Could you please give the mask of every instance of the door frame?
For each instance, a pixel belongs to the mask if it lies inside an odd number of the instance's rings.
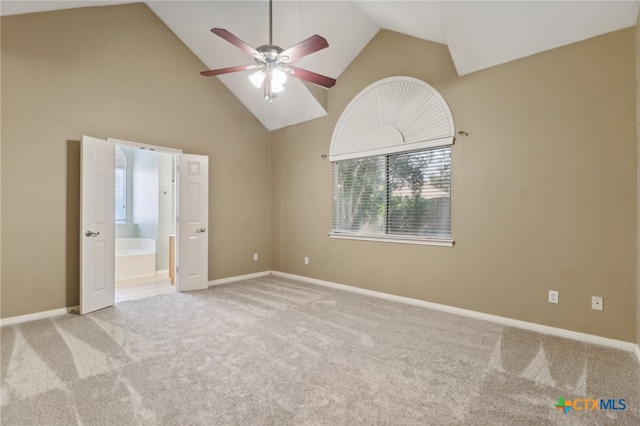
[[[112,146],[114,150],[117,145],[121,146],[142,149],[160,153],[166,153],[174,155],[175,190],[174,199],[176,210],[174,221],[176,236],[176,242],[178,242],[180,237],[179,216],[180,214],[179,209],[182,204],[180,201],[180,169],[179,164],[181,164],[183,152],[182,150],[131,141],[114,138],[99,139],[87,136],[89,138],[103,141]],[[181,289],[180,276],[177,272],[180,260],[179,254],[180,248],[180,244],[176,244],[175,249],[175,254],[177,262],[173,262],[177,269],[174,272],[176,280],[176,291],[187,291],[190,289]],[[81,243],[80,262],[80,273],[83,273],[82,254],[82,245]],[[115,231],[110,241],[115,253]],[[85,201],[81,193],[81,211],[85,206]],[[115,293],[113,294],[113,300],[110,304],[102,307],[112,306],[115,302]],[[81,279],[79,291],[82,292],[83,281]],[[200,156],[207,158],[206,163],[206,168],[208,171],[208,156]],[[114,272],[113,277],[115,280],[115,261],[114,264]],[[81,314],[83,314],[83,306],[81,302]],[[206,196],[208,204],[208,189]],[[115,193],[110,195],[113,199]],[[204,228],[199,232],[205,232]],[[208,263],[208,255],[205,263]],[[85,231],[81,229],[81,234]],[[113,170],[115,173],[115,164]]]
[[[180,161],[180,155],[184,153],[181,149],[177,149],[160,146],[113,138],[107,138],[106,140],[114,143],[115,146],[119,146],[137,149],[149,150],[154,152],[165,153],[174,155],[175,162],[173,171],[176,179],[175,186],[175,191],[173,200],[176,214],[174,215],[173,222],[177,240],[179,230],[178,227],[178,222],[177,209],[179,201],[179,174],[177,168]],[[173,272],[175,279],[175,290],[180,291],[179,277],[174,270]],[[178,258],[178,244],[176,244],[174,254],[177,261]],[[174,267],[178,268],[177,262],[174,262]]]

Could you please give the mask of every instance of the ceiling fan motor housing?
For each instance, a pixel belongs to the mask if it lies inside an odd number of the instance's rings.
[[[283,50],[281,47],[274,45],[261,45],[256,50],[262,55],[264,62],[276,62],[279,54],[283,52]],[[280,61],[289,59],[288,57],[280,58]]]

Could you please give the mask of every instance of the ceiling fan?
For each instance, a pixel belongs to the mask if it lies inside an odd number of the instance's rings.
[[[322,75],[291,65],[291,62],[328,47],[328,43],[326,39],[316,34],[286,50],[272,44],[272,0],[269,0],[269,44],[260,46],[255,49],[225,29],[213,28],[211,32],[229,42],[254,58],[256,64],[237,66],[200,72],[204,76],[212,76],[248,70],[258,70],[249,77],[252,83],[258,88],[263,87],[265,99],[271,100],[276,97],[278,92],[284,90],[284,84],[288,75],[328,88],[335,86],[335,79]]]

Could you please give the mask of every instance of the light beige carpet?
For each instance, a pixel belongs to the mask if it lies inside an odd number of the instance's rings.
[[[189,293],[174,293],[125,302],[83,317],[71,315],[5,327],[1,329],[1,424],[6,425],[232,425],[386,425],[473,424],[480,425],[607,424],[640,425],[640,366],[630,353],[558,338],[271,276]],[[560,397],[573,401],[584,398],[625,400],[625,410],[569,410],[566,414],[555,407]]]

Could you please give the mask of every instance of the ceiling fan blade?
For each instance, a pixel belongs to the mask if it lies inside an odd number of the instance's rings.
[[[310,54],[328,47],[328,43],[326,39],[316,34],[286,50],[282,52],[278,55],[278,59],[282,58],[286,61],[293,61]],[[284,59],[285,56],[289,59]]]
[[[230,73],[247,70],[256,68],[256,65],[245,65],[241,66],[236,66],[213,70],[203,71],[200,74],[203,76],[213,76],[223,74]]]
[[[255,49],[228,31],[224,29],[216,28],[212,28],[211,32],[220,37],[239,48],[246,53],[251,56],[262,58],[261,54]]]
[[[336,81],[335,79],[312,72],[307,70],[290,65],[287,65],[287,68],[295,71],[291,75],[295,77],[315,84],[321,86],[328,88],[335,86]]]

